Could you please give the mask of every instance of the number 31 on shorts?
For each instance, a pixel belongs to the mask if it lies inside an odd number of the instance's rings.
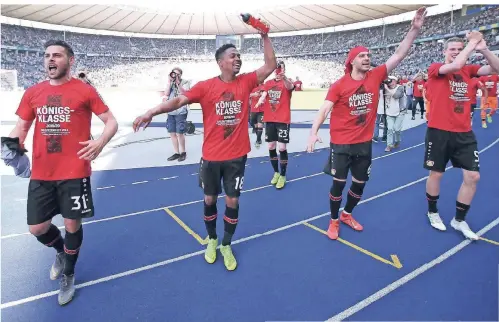
[[[71,198],[73,201],[73,208],[72,206],[71,210],[81,210],[81,209],[85,210],[88,208],[87,203],[87,196],[88,195],[84,194],[80,196],[71,196]]]

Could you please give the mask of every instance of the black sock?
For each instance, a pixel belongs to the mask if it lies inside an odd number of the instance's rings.
[[[222,242],[223,247],[224,246],[232,244],[231,243],[232,238],[235,232],[238,221],[238,215],[239,205],[238,207],[234,209],[235,208],[226,207],[226,209],[224,219],[224,236]]]
[[[39,242],[49,247],[53,247],[59,253],[63,252],[64,250],[64,242],[60,231],[55,225],[51,224],[48,231],[44,234],[36,237]]]
[[[333,180],[333,184],[330,190],[329,199],[330,197],[330,206],[331,218],[335,220],[339,219],[338,218],[338,213],[341,205],[342,197],[342,193],[346,183],[345,181],[341,181]]]
[[[278,158],[276,149],[272,149],[274,150],[269,150],[269,154],[271,163],[274,170],[274,172],[279,172],[278,164],[279,160]]]
[[[467,205],[456,201],[456,214],[455,219],[460,222],[465,220],[465,217],[470,208],[470,205]]]
[[[430,194],[426,193],[426,195],[428,202],[428,211],[431,213],[437,213],[438,211],[437,206],[437,202],[439,198],[439,196],[431,196]]]
[[[210,239],[217,239],[216,227],[217,215],[217,207],[216,203],[212,205],[207,205],[205,201],[204,206],[204,220],[207,232]]]
[[[80,226],[80,229],[74,233],[66,232],[64,243],[64,250],[65,254],[64,261],[64,266],[63,275],[73,275],[75,267],[78,257],[80,249],[83,239],[83,226]]]
[[[257,128],[256,132],[257,138],[257,142],[261,142],[261,137],[263,132],[263,128]]]
[[[354,208],[358,203],[360,200],[362,196],[365,185],[365,181],[364,183],[360,183],[353,181],[348,192],[347,201],[346,206],[345,204],[344,211],[347,213],[351,214]]]
[[[285,177],[287,168],[288,162],[288,155],[287,150],[282,150],[284,151],[280,151],[280,166],[281,168],[280,175]]]

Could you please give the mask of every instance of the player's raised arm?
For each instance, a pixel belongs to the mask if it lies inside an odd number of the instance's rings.
[[[263,40],[264,58],[264,65],[256,70],[257,77],[259,83],[263,83],[272,73],[276,69],[277,65],[274,49],[268,34],[261,34]]]
[[[412,21],[411,27],[409,31],[403,40],[399,45],[393,55],[387,60],[386,64],[387,70],[387,74],[390,74],[400,63],[407,55],[409,52],[422,27],[427,12],[425,7],[420,7],[417,11]]]
[[[499,57],[489,50],[487,45],[484,39],[483,39],[476,45],[475,50],[482,54],[487,61],[489,65],[482,66],[478,71],[478,76],[484,76],[499,73]]]

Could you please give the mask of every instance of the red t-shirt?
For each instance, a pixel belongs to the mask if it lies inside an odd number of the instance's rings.
[[[295,91],[302,91],[302,83],[303,85],[302,81],[296,81],[293,83],[295,87]]]
[[[249,153],[251,149],[248,128],[249,106],[249,94],[258,84],[258,79],[255,72],[238,75],[236,79],[230,83],[223,82],[218,76],[198,83],[188,91],[183,94],[187,97],[190,103],[200,103],[203,115],[204,133],[204,140],[202,149],[203,159],[209,161],[225,161],[235,159],[243,156]]]
[[[428,126],[429,127],[452,132],[467,132],[471,131],[471,85],[471,78],[477,76],[480,65],[466,65],[459,72],[443,75],[439,75],[439,69],[444,63],[432,63],[428,70],[428,77],[432,82],[432,91],[439,94],[432,97],[429,121]]]
[[[373,137],[375,123],[379,99],[380,87],[383,80],[387,78],[387,69],[385,63],[367,72],[364,80],[355,80],[351,78],[350,74],[345,75],[333,84],[331,86],[327,94],[326,99],[334,104],[331,114],[330,121],[330,129],[331,143],[338,144],[353,144],[371,141]]]
[[[289,124],[291,123],[291,101],[292,93],[293,89],[289,90],[287,89],[283,80],[278,80],[273,79],[268,81],[264,85],[264,89],[267,93],[266,99],[264,105],[264,122],[273,122]]]
[[[497,92],[497,84],[499,80],[499,76],[497,75],[486,75],[488,76],[483,76],[478,79],[483,83],[486,88],[488,93],[488,97],[496,97],[498,93]]]
[[[262,104],[258,107],[259,108],[255,107],[261,96],[261,91],[263,91],[263,84],[253,89],[251,93],[252,94],[259,92],[260,92],[260,95],[250,97],[250,103],[251,111],[252,113],[263,112],[264,108],[264,104]]]
[[[32,172],[31,179],[40,180],[61,180],[85,178],[91,175],[91,168],[90,161],[79,159],[77,152],[86,146],[79,143],[90,140],[92,113],[99,115],[109,110],[95,89],[91,86],[74,78],[65,84],[57,86],[50,85],[49,81],[45,81],[28,88],[22,98],[16,113],[21,119],[28,121],[35,120],[32,157]]]
[[[473,104],[477,104],[477,92],[479,88],[480,85],[484,85],[480,82],[479,78],[472,78],[470,84],[470,103]]]
[[[414,86],[413,95],[415,97],[423,97],[422,92],[422,91],[424,87],[425,81],[423,80],[419,81],[415,81],[413,82]]]

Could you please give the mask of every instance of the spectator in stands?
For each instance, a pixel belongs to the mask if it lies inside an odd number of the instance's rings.
[[[184,161],[186,158],[185,139],[186,125],[189,108],[190,106],[186,105],[168,114],[166,125],[167,129],[170,134],[175,154],[168,158],[168,161],[178,160],[180,162]],[[169,76],[165,91],[165,100],[169,100],[179,96],[190,89],[190,83],[186,80],[182,78],[182,70],[178,67],[174,67]]]

